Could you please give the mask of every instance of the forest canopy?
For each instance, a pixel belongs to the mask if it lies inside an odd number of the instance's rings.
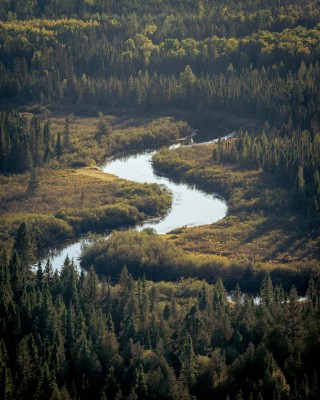
[[[319,283],[320,205],[320,12],[318,0],[146,0],[2,0],[0,8],[0,175],[1,184],[0,279],[0,398],[7,400],[45,399],[56,400],[98,399],[103,400],[192,399],[251,400],[315,400],[320,398],[319,380],[320,288]],[[53,271],[50,260],[35,265],[38,250],[87,232],[132,225],[146,219],[163,216],[171,206],[171,194],[161,186],[124,181],[101,172],[97,167],[104,159],[125,152],[145,150],[192,135],[195,128],[212,139],[216,129],[237,134],[211,145],[162,149],[152,159],[157,170],[210,192],[217,191],[229,201],[228,216],[218,224],[189,229],[182,227],[161,238],[151,230],[114,232],[107,240],[97,240],[84,247],[81,261],[87,272],[80,272],[68,256],[59,271]]]

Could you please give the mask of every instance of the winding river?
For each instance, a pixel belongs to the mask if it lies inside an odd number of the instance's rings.
[[[215,195],[209,195],[202,191],[183,183],[174,183],[167,177],[157,175],[153,169],[151,160],[155,151],[147,151],[142,153],[115,159],[107,163],[101,167],[102,172],[113,174],[121,178],[143,183],[156,183],[164,185],[171,190],[173,197],[173,201],[171,209],[167,215],[160,220],[150,222],[147,221],[136,228],[141,230],[147,227],[152,227],[157,233],[162,234],[169,232],[176,228],[184,226],[197,226],[215,222],[223,218],[227,212],[227,205],[225,200],[219,196]],[[81,245],[82,241],[85,237],[69,244],[62,249],[57,249],[50,250],[46,256],[51,262],[54,269],[60,269],[67,255],[72,258],[77,265],[79,265],[78,259],[81,252]],[[230,138],[231,134],[224,137],[224,139]],[[204,143],[214,143],[216,140]],[[175,145],[171,147],[174,148],[179,145]]]

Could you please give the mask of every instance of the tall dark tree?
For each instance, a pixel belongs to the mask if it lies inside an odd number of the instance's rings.
[[[26,223],[22,222],[19,227],[16,235],[13,247],[13,249],[17,254],[22,262],[27,265],[34,261],[35,249],[34,243],[27,226]]]

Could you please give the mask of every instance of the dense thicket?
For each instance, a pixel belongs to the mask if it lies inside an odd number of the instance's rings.
[[[125,268],[121,273],[118,284],[112,286],[108,280],[100,281],[92,269],[86,274],[79,274],[72,261],[66,259],[60,273],[53,272],[49,261],[44,267],[39,265],[35,274],[28,267],[28,243],[22,240],[23,232],[17,235],[15,250],[11,257],[2,256],[0,273],[0,318],[1,338],[0,347],[1,399],[86,399],[186,399],[197,398],[238,399],[242,398],[263,399],[317,399],[320,395],[317,381],[319,349],[317,338],[320,333],[319,315],[320,287],[311,278],[305,299],[300,302],[294,286],[288,294],[279,286],[273,286],[270,276],[266,276],[261,285],[259,303],[254,303],[252,298],[241,293],[238,285],[233,292],[231,301],[220,279],[213,286],[197,280],[182,280],[175,284],[152,284],[144,279],[134,280]]]

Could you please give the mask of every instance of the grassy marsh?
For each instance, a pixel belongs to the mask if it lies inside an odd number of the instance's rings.
[[[289,193],[278,188],[269,176],[263,173],[261,169],[243,170],[236,164],[222,165],[213,164],[211,159],[213,146],[192,146],[169,151],[164,149],[155,155],[153,159],[154,166],[163,173],[169,172],[176,179],[191,183],[211,193],[215,192],[224,195],[228,200],[228,215],[222,220],[214,224],[191,228],[169,235],[168,238],[189,252],[217,257],[226,262],[255,263],[267,269],[277,268],[281,266],[296,268],[303,268],[307,266],[318,269],[320,240],[317,230],[309,232],[307,228],[304,216],[292,212],[288,209]]]
[[[96,118],[82,118],[70,115],[53,117],[50,120],[52,157],[50,161],[34,170],[37,182],[36,188],[31,194],[28,190],[31,179],[31,173],[0,175],[0,214],[1,224],[0,239],[2,243],[12,242],[15,233],[22,220],[29,223],[39,246],[44,246],[90,230],[96,230],[135,223],[144,219],[165,214],[171,205],[171,194],[155,184],[141,184],[119,179],[113,175],[102,173],[97,166],[108,156],[142,146],[145,141],[150,145],[173,140],[190,132],[190,128],[186,123],[167,117],[143,120],[100,115]],[[64,147],[60,157],[54,157],[54,147],[59,133],[63,136],[66,124],[66,118],[68,118],[68,145]]]

